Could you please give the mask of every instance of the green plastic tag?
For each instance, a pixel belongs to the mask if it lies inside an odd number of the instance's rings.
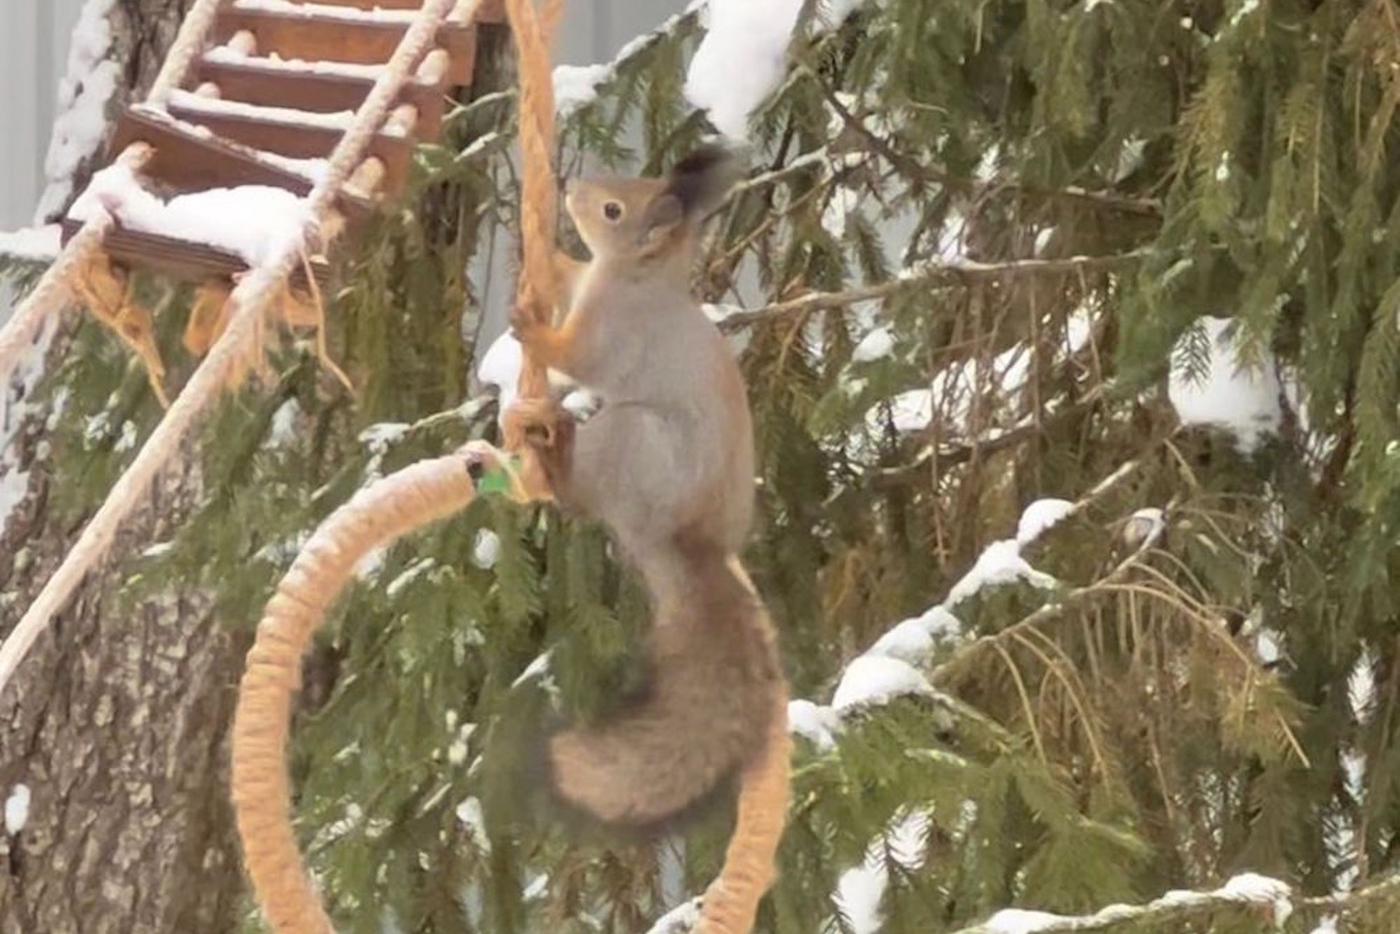
[[[511,471],[518,472],[520,465],[520,458],[512,456],[508,462],[510,471],[500,468],[491,471],[483,475],[477,484],[477,493],[482,494],[505,494],[510,492],[512,488],[511,479]]]

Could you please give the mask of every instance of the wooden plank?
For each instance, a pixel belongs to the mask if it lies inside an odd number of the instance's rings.
[[[304,197],[313,188],[310,180],[294,172],[259,160],[255,149],[228,140],[195,134],[160,117],[135,109],[128,109],[119,120],[109,149],[112,159],[134,141],[143,141],[152,145],[155,151],[145,169],[146,174],[179,193],[245,185],[263,185],[282,188]],[[374,201],[342,192],[337,204],[354,226],[377,209]]]
[[[214,278],[228,278],[247,271],[249,266],[240,256],[203,244],[117,227],[105,239],[104,248],[113,259],[130,266],[152,269],[180,280],[202,282]],[[331,277],[330,265],[324,259],[311,259],[312,272],[323,291],[328,289]],[[82,222],[66,219],[62,223],[64,244],[82,227]],[[303,291],[307,288],[306,272],[299,264],[292,274],[292,284]]]
[[[172,102],[168,107],[170,115],[179,120],[207,128],[219,137],[255,149],[301,159],[328,157],[343,136],[342,131],[332,128],[275,122],[237,113],[226,114],[186,108]],[[386,168],[384,192],[390,195],[398,195],[406,187],[414,145],[412,139],[379,133],[372,139],[367,154],[382,159]]]
[[[421,9],[424,0],[314,0],[324,5],[351,7],[362,10],[372,10],[376,8],[398,10],[410,10]],[[506,21],[503,0],[481,0],[478,7],[477,20],[481,22],[497,23]]]
[[[191,85],[197,87],[206,81],[217,85],[222,99],[239,101],[262,106],[280,107],[327,113],[358,109],[375,83],[369,76],[337,75],[312,72],[296,72],[250,59],[244,62],[214,62],[201,60],[193,67]],[[405,85],[399,102],[414,104],[420,115],[418,134],[425,138],[435,138],[440,130],[446,99],[442,86],[413,79]]]
[[[362,64],[383,64],[389,61],[407,30],[407,24],[369,19],[336,19],[263,10],[226,8],[218,15],[213,32],[213,41],[220,45],[240,31],[247,30],[255,35],[260,54],[307,61],[335,61]],[[477,33],[472,25],[445,23],[438,31],[436,43],[450,53],[449,81],[455,86],[470,85],[475,61]]]

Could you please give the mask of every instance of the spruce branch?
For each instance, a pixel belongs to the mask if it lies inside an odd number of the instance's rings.
[[[874,284],[836,292],[813,292],[750,311],[735,312],[718,323],[722,332],[731,333],[756,324],[798,316],[812,311],[847,308],[861,302],[885,299],[908,290],[935,285],[954,285],[989,279],[1037,275],[1047,275],[1112,269],[1139,261],[1149,255],[1144,249],[1124,253],[1096,256],[1076,256],[1058,259],[1023,259],[998,262],[982,262],[964,259],[952,261],[928,260],[905,269],[893,279]]]

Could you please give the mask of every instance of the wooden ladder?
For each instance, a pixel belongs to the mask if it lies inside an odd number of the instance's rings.
[[[141,171],[148,188],[165,197],[219,188],[261,184],[304,196],[313,188],[317,174],[405,33],[422,0],[225,0],[216,17],[206,48],[164,107],[137,103],[122,113],[109,145],[109,162],[138,142],[154,149]],[[436,48],[424,58],[356,170],[337,195],[338,220],[351,232],[383,205],[402,196],[416,143],[438,139],[449,94],[471,85],[476,53],[478,24],[504,22],[502,0],[461,0],[436,35]],[[105,252],[121,265],[151,268],[178,278],[201,281],[234,276],[249,268],[244,258],[213,246],[159,233],[122,228],[119,223],[104,239]],[[319,282],[328,278],[328,256],[313,256],[310,264]],[[71,216],[62,222],[65,244],[83,225]],[[344,236],[331,240],[341,247]]]

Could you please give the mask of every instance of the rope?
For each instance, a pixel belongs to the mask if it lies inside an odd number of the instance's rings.
[[[212,403],[250,347],[257,346],[266,310],[280,295],[306,247],[305,237],[288,242],[242,278],[229,299],[235,309],[225,330],[86,527],[66,557],[0,648],[0,693],[37,637],[66,605],[87,573],[106,556],[120,527],[143,501],[155,477],[174,456],[196,418]],[[336,193],[360,160],[414,67],[430,47],[443,20],[453,5],[453,0],[428,0],[358,112],[353,124],[331,154],[327,172],[307,197],[308,215],[319,223],[333,207]]]
[[[88,266],[115,223],[109,212],[97,211],[69,241],[62,252],[22,303],[16,307],[0,332],[0,386],[7,384],[22,354],[32,346],[44,323],[49,317],[61,311],[75,298],[71,286],[76,272]],[[184,80],[195,58],[200,54],[223,0],[197,0],[183,21],[146,99],[148,103],[163,105],[172,90]],[[116,161],[136,172],[147,162],[153,151],[146,143],[135,143],[124,150]]]
[[[557,180],[551,163],[555,140],[555,107],[550,46],[563,10],[563,0],[546,0],[538,13],[532,0],[506,0],[506,11],[517,48],[520,90],[518,123],[522,160],[521,220],[522,267],[517,294],[518,311],[536,321],[552,323],[560,292],[554,262],[557,225]],[[549,393],[546,370],[526,350],[517,389],[521,398],[541,398]],[[507,448],[523,456],[524,472],[541,498],[547,497],[547,486],[533,450],[523,446],[523,440],[510,429],[504,440]]]
[[[334,512],[305,545],[266,607],[242,680],[233,731],[232,793],[248,871],[266,917],[277,934],[330,934],[333,929],[301,861],[290,818],[291,790],[285,759],[292,695],[300,686],[301,659],[316,630],[364,555],[426,524],[446,517],[468,505],[474,494],[465,456],[461,453],[418,463],[372,484]]]
[[[72,283],[74,292],[97,319],[116,334],[121,341],[138,356],[145,368],[150,386],[163,408],[169,408],[170,403],[164,387],[165,370],[156,339],[153,312],[135,298],[133,278],[115,268],[105,251],[99,250],[91,254],[87,268],[78,273]]]
[[[546,0],[539,15],[530,0],[506,0],[506,10],[518,50],[520,78],[519,133],[523,159],[521,208],[522,270],[517,298],[518,311],[538,321],[552,321],[560,293],[554,263],[557,211],[556,180],[550,159],[555,143],[553,82],[549,46],[562,13],[562,0]],[[747,934],[752,928],[758,904],[775,879],[774,857],[784,829],[789,799],[790,744],[784,691],[772,720],[771,731],[761,757],[742,775],[737,821],[721,872],[705,896],[697,934]],[[517,389],[521,398],[542,397],[549,393],[545,369],[527,353]],[[532,497],[548,494],[532,448],[522,448],[523,438],[506,435],[506,447],[520,454]]]
[[[147,103],[164,107],[172,91],[183,83],[194,61],[203,51],[205,41],[225,0],[196,0],[194,6],[186,13],[176,37],[167,52],[164,62],[147,95]]]
[[[775,856],[785,825],[789,802],[791,742],[787,722],[787,697],[785,689],[776,700],[768,738],[761,755],[742,775],[736,823],[721,872],[704,895],[697,934],[748,934],[752,929],[759,902],[775,880]]]
[[[16,307],[0,331],[0,387],[7,385],[23,353],[33,346],[45,322],[52,316],[63,310],[75,297],[73,285],[101,251],[105,237],[115,224],[114,218],[106,210],[96,210],[72,238],[22,302]],[[144,143],[134,143],[123,151],[116,161],[135,173],[150,159],[154,149]]]

